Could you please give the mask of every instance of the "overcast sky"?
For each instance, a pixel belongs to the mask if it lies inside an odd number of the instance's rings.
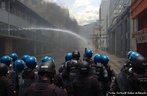
[[[101,1],[102,0],[44,0],[50,2],[54,2],[61,6],[68,8],[70,13],[70,16],[76,19],[80,25],[84,25],[95,21],[100,17],[98,17],[99,13],[99,9]]]

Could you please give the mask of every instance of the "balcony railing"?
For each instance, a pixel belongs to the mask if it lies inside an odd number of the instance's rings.
[[[132,38],[135,38],[139,35],[147,34],[147,28],[145,28],[136,32],[133,32],[132,34]]]

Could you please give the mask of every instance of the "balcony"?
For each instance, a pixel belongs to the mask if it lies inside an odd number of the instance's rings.
[[[136,42],[139,43],[143,43],[147,42],[147,28],[145,28],[141,30],[136,32],[133,32],[132,37],[132,38],[136,38]]]

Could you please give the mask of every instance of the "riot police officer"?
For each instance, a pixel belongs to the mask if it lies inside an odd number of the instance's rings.
[[[21,85],[23,84],[22,73],[25,67],[25,64],[23,60],[19,59],[18,59],[14,62],[13,66],[14,64],[13,68],[14,66],[15,76],[15,87],[17,94],[17,96],[18,96],[20,90],[19,90]]]
[[[11,57],[13,62],[15,62],[18,58],[18,57],[17,53],[11,53],[9,56]]]
[[[17,84],[16,84],[16,74],[13,68],[14,68],[14,62],[12,62],[14,57],[14,58],[15,61],[17,58],[16,54],[13,54],[13,56],[10,57],[9,55],[6,55],[1,57],[0,62],[7,65],[8,68],[8,75],[7,76],[10,79],[10,81],[12,81],[12,83],[15,90],[15,93],[18,93],[16,92],[16,86]],[[10,58],[13,57],[13,58]],[[12,55],[12,54],[11,54]],[[15,57],[15,58],[14,58]]]
[[[79,77],[75,79],[74,79],[73,83],[72,87],[73,85],[73,96],[101,96],[100,88],[98,80],[94,77],[89,74],[90,69],[89,65],[85,60],[84,62],[80,62],[76,65],[78,65]]]
[[[0,96],[15,96],[16,90],[15,92],[14,87],[11,81],[7,76],[8,68],[6,64],[4,64],[0,63]]]
[[[12,61],[10,65],[10,70],[8,71],[12,71],[9,73],[13,73],[14,69],[14,63],[18,58],[18,57],[17,53],[12,53],[9,55],[12,59]]]
[[[29,56],[26,60],[26,64],[25,62],[26,66],[26,69],[25,67],[24,71],[22,75],[24,79],[28,79],[35,80],[35,70],[37,63],[37,58],[33,56]]]
[[[25,62],[26,62],[27,58],[31,57],[27,54],[26,54],[24,55],[23,55],[21,59]]]
[[[39,77],[39,81],[32,84],[31,85],[31,86],[27,88],[25,92],[25,96],[66,96],[66,94],[64,90],[57,87],[57,86],[52,83],[52,79],[54,78],[55,72],[55,64],[52,62],[50,61],[46,61],[48,62],[43,62],[39,67],[38,73]]]
[[[54,59],[52,57],[48,56],[44,56],[41,60],[41,62],[45,62],[50,61],[54,62]]]
[[[29,56],[26,60],[26,64],[25,62],[26,66],[26,67],[22,73],[22,78],[24,82],[23,83],[22,85],[21,83],[20,89],[19,96],[23,96],[24,92],[24,90],[28,87],[34,82],[38,79],[34,77],[37,77],[35,73],[36,70],[35,70],[37,63],[37,58],[33,56]]]
[[[102,93],[103,96],[105,96],[107,91],[108,91],[108,72],[106,68],[102,63],[102,55],[100,54],[95,54],[94,59],[94,64],[91,66],[92,70],[92,71],[95,76],[99,81],[100,83],[100,88],[102,89],[100,89]]]
[[[73,62],[78,63],[76,62],[81,62],[80,57],[81,56],[79,51],[78,50],[74,50],[72,53],[73,58],[72,61]]]
[[[67,62],[70,62],[73,59],[72,53],[67,53],[65,54],[64,59],[66,60],[62,63],[58,70],[59,71],[59,73],[57,77],[58,77],[58,81],[60,81],[58,82],[59,83],[58,85],[59,85],[59,87],[65,88],[65,86],[66,86],[69,79],[69,73],[67,72]],[[60,82],[60,83],[59,82]]]
[[[108,64],[110,59],[109,58],[108,56],[102,55],[101,56],[101,62],[106,69],[108,74],[108,76],[107,80],[105,80],[104,84],[103,82],[104,86],[104,90],[105,88],[107,92],[110,88],[110,85],[112,81],[113,77],[115,77],[114,71],[111,69],[109,64]]]
[[[70,62],[67,62],[68,67],[67,67],[69,71],[69,76],[71,81],[72,81],[76,78],[78,77],[79,73],[78,68],[77,70],[78,65],[77,64],[83,61],[80,60],[80,56],[81,56],[79,51],[78,50],[74,50],[72,54],[73,58]]]
[[[91,52],[93,51],[89,49],[85,49],[85,53],[84,56],[83,61],[87,61],[89,64],[93,64],[94,63],[92,59],[93,52]]]
[[[65,56],[65,61],[62,66],[63,66],[62,71],[61,71],[61,67],[59,71],[62,72],[61,75],[62,73],[62,78],[64,85],[64,89],[65,87],[67,91],[69,96],[73,95],[71,94],[72,88],[72,83],[74,79],[78,77],[77,62],[81,62],[80,57],[80,52],[77,50],[75,50],[71,53],[67,53]]]
[[[91,66],[93,74],[97,75],[99,80],[102,81],[106,80],[108,77],[108,73],[105,67],[101,62],[102,62],[102,55],[100,54],[95,54],[94,59],[94,64],[91,65],[93,66]]]
[[[136,52],[132,52],[134,53],[130,54],[129,61],[130,63],[128,64],[130,65],[124,68],[123,69],[116,78],[112,84],[111,89],[111,91],[117,92],[115,91],[126,92],[132,92],[132,94],[135,94],[135,92],[147,92],[147,84],[146,80],[147,76],[146,72],[147,68],[147,60],[140,54]],[[129,93],[126,93],[127,95],[128,96]]]
[[[59,74],[64,75],[65,75],[64,77],[63,75],[63,79],[65,77],[66,79],[66,74],[64,71],[66,71],[66,66],[67,62],[70,62],[73,58],[72,53],[66,53],[64,57],[65,59],[65,60],[61,65],[61,67],[60,65],[58,72],[59,70]],[[65,73],[65,74],[64,74],[64,73]]]
[[[53,62],[54,64],[54,59],[50,56],[45,56],[41,59],[41,63],[48,62]],[[56,75],[56,70],[55,73]],[[40,65],[39,64],[39,66],[40,66]]]
[[[4,56],[2,56],[0,60],[1,63],[6,64],[9,68],[10,66],[10,65],[12,62],[12,58],[10,56],[6,55]]]
[[[126,62],[121,69],[121,71],[126,69],[129,70],[126,68],[130,68],[131,66],[131,62],[129,58],[130,58],[131,54],[134,54],[136,52],[130,51],[127,53],[127,61]]]

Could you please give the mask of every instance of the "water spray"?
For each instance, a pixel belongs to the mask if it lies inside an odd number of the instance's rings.
[[[51,31],[59,32],[66,33],[70,35],[72,35],[81,40],[82,40],[83,43],[80,44],[83,46],[88,47],[92,49],[93,49],[93,45],[92,47],[89,43],[91,42],[78,34],[72,31],[63,29],[52,28],[40,27],[31,27],[29,28],[20,28],[16,30],[31,30],[29,31],[34,30],[38,31],[37,30]],[[11,29],[9,30],[13,30],[15,29]]]
[[[79,35],[78,34],[71,31],[62,29],[48,28],[38,28],[32,27],[30,28],[23,28],[20,30],[43,30],[50,31],[48,30],[52,31],[61,32],[67,33],[73,35],[78,38],[82,40],[86,43],[88,42],[85,38]]]

